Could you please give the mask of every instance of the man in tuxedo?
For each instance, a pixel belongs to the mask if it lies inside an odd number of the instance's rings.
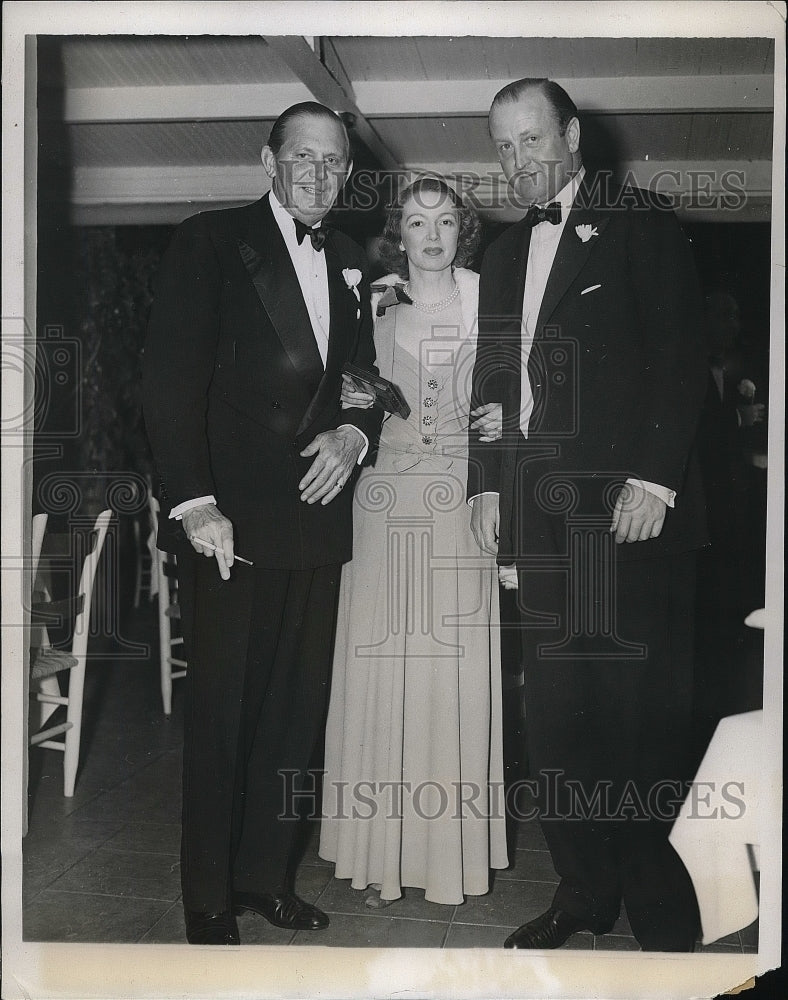
[[[691,705],[694,554],[705,542],[704,513],[693,441],[705,386],[700,303],[691,251],[672,213],[650,192],[615,189],[606,177],[587,175],[581,163],[579,114],[569,96],[552,81],[531,79],[512,83],[497,94],[490,109],[489,129],[511,192],[528,213],[490,245],[482,265],[478,348],[473,390],[475,403],[504,400],[504,436],[495,444],[472,442],[468,490],[473,529],[480,547],[517,566],[525,680],[527,753],[542,826],[560,882],[550,909],[509,936],[507,948],[555,948],[579,930],[603,934],[614,928],[623,899],[633,932],[645,950],[693,950],[700,924],[690,877],[666,839],[685,787]]]
[[[376,410],[340,409],[341,372],[345,364],[375,365],[365,255],[350,239],[321,225],[351,169],[348,135],[340,118],[322,105],[308,102],[288,108],[274,124],[261,158],[273,190],[254,205],[199,214],[178,227],[159,271],[144,361],[144,413],[161,485],[160,547],[176,553],[187,671],[181,862],[186,931],[189,943],[238,944],[237,912],[254,911],[276,926],[299,930],[325,928],[329,918],[294,894],[297,792],[308,785],[307,769],[324,721],[341,564],[351,558],[353,476],[380,424]]]

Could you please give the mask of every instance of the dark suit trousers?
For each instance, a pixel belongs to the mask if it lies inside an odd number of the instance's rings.
[[[519,579],[525,682],[527,748],[531,779],[539,783],[540,820],[560,881],[554,904],[584,920],[596,933],[608,932],[618,917],[622,898],[636,939],[648,950],[683,950],[699,929],[697,905],[689,876],[667,838],[688,780],[688,746],[692,689],[694,553],[621,562],[599,537],[587,550],[596,553],[596,566],[563,552],[545,553],[544,539],[561,535],[553,530],[540,533],[542,565],[521,561]],[[531,529],[542,515],[533,509]],[[552,624],[539,615],[554,615]]]
[[[303,801],[289,792],[314,788],[307,770],[325,719],[341,565],[294,571],[253,568],[236,562],[229,581],[222,581],[214,558],[206,559],[187,547],[178,552],[179,594],[188,664],[184,743],[183,800],[181,863],[184,907],[213,913],[230,907],[232,890],[263,891],[286,885],[298,836],[297,808]]]

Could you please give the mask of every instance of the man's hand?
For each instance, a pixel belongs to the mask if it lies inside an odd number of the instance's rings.
[[[667,509],[665,502],[654,494],[633,483],[625,483],[616,501],[610,530],[615,533],[615,543],[642,541],[658,537],[663,527]]]
[[[477,543],[482,551],[492,554],[497,554],[499,531],[499,495],[495,493],[486,493],[478,496],[473,500],[471,518],[471,528]]]
[[[471,429],[480,431],[479,441],[484,442],[491,442],[499,440],[502,436],[503,423],[501,403],[495,402],[482,405],[471,411],[471,416],[475,418],[470,425]]]
[[[309,470],[298,485],[302,492],[300,499],[310,504],[320,500],[322,505],[326,505],[338,496],[353,471],[364,444],[361,434],[351,427],[344,427],[318,434],[310,444],[300,453],[302,457],[316,456]]]
[[[230,576],[230,570],[234,561],[233,527],[231,521],[221,514],[216,505],[208,504],[186,511],[182,517],[182,524],[188,538],[197,553],[210,557],[215,556],[222,579],[227,580]],[[197,539],[211,544],[214,549],[200,543]]]
[[[737,407],[740,418],[740,426],[747,428],[763,422],[765,418],[765,404],[760,403],[758,404],[751,404],[741,405]]]

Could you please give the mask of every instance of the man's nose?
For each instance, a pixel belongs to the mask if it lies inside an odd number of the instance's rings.
[[[526,166],[530,159],[528,151],[524,148],[516,146],[514,155],[515,157],[515,164],[517,171],[521,170]]]

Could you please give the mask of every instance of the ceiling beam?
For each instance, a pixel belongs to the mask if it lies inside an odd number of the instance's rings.
[[[717,112],[730,111],[769,111],[773,109],[774,78],[770,74],[757,75],[675,76],[637,76],[606,78],[578,78],[557,80],[575,101],[581,111],[600,113]],[[411,116],[486,115],[496,93],[511,81],[505,80],[454,80],[445,81],[426,80],[388,81],[355,81],[354,87],[358,103],[368,117],[407,117]]]
[[[187,200],[192,194],[202,197],[258,197],[270,184],[260,164],[237,166],[219,165],[191,166],[76,167],[74,171],[73,199],[77,200],[110,198],[119,201],[155,200],[177,196]],[[619,165],[616,174],[630,174],[634,183],[644,187],[657,186],[660,191],[688,190],[694,185],[707,187],[714,192],[739,189],[747,193],[763,195],[771,193],[773,166],[770,161],[681,161],[632,160]],[[409,164],[400,170],[401,174],[430,172],[444,176],[463,177],[476,188],[489,189],[502,182],[503,175],[498,162],[481,163],[431,162]]]
[[[391,117],[471,115],[486,116],[490,102],[506,81],[360,81],[353,85],[359,106],[338,84],[304,42],[314,64],[304,80],[259,84],[246,84],[73,88],[63,91],[63,101],[45,102],[57,106],[57,116],[70,124],[119,122],[238,120],[274,119],[289,105],[311,99],[318,89],[321,101],[338,110],[350,110],[356,117],[356,130],[366,143],[383,144],[364,117]],[[773,80],[772,76],[726,77],[633,77],[626,80],[594,79],[563,81],[583,111],[600,113],[715,112],[747,110],[765,112],[773,108]],[[390,170],[398,166],[394,157],[386,150]]]
[[[274,119],[291,104],[312,99],[311,91],[299,81],[259,84],[205,85],[78,88],[65,89],[63,99],[62,114],[64,122],[71,124],[118,122],[134,122]]]
[[[225,165],[189,166],[77,167],[73,170],[72,205],[110,203],[127,205],[198,201],[215,201],[218,206],[231,202],[247,202],[258,199],[270,188],[270,180],[260,163],[254,165],[229,166]]]
[[[310,91],[316,100],[331,108],[338,113],[350,113],[355,117],[354,131],[385,169],[397,169],[399,164],[396,158],[382,141],[355,102],[331,74],[301,36],[265,36],[265,41]]]
[[[326,67],[334,78],[340,85],[344,91],[347,97],[357,103],[353,85],[345,70],[332,39],[328,37],[321,38],[322,54],[322,58]]]

